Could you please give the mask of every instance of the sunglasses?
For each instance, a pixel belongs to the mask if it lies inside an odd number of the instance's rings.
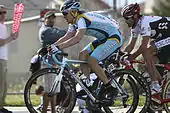
[[[62,12],[62,13],[65,17],[68,13],[69,12]]]
[[[0,11],[0,15],[8,13],[5,11]]]

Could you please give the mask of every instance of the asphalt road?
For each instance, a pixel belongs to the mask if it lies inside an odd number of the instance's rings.
[[[7,108],[9,110],[13,111],[13,113],[29,113],[29,112],[26,107],[4,107]],[[126,109],[112,108],[113,113],[125,113]],[[75,110],[71,113],[80,113],[78,110],[78,109],[77,105],[74,109]],[[139,113],[140,109],[141,108],[138,108],[135,113]],[[161,113],[167,113],[165,111]],[[50,113],[50,112],[49,111],[49,113]],[[155,113],[156,113],[156,112],[155,111]]]

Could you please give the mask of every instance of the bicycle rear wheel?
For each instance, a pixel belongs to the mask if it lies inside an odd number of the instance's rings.
[[[163,99],[169,100],[169,102],[168,103],[164,103],[163,105],[165,109],[166,112],[169,113],[170,113],[170,80],[169,78],[166,82],[166,84],[163,90]]]
[[[37,108],[36,106],[40,104],[40,100],[41,94],[39,93],[35,94],[36,87],[39,86],[44,86],[44,90],[46,90],[45,86],[44,85],[44,77],[50,76],[52,78],[57,76],[58,74],[58,69],[54,68],[44,68],[46,69],[42,69],[32,75],[27,82],[25,86],[24,93],[24,98],[26,106],[28,109],[30,113],[39,113],[42,111],[38,109]],[[60,112],[63,111],[65,113],[71,113],[75,105],[76,101],[75,85],[74,84],[70,77],[65,73],[64,74],[61,84],[61,92],[59,93],[57,93],[56,108],[56,113],[60,111]],[[50,111],[50,107],[49,105],[49,109]]]

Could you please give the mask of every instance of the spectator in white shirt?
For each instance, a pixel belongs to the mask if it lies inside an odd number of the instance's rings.
[[[6,18],[6,12],[7,14],[6,8],[2,5],[0,5],[0,113],[12,113],[12,112],[7,110],[7,109],[4,108],[5,101],[7,90],[7,80],[6,76],[7,72],[7,68],[8,52],[8,43],[9,43],[14,40],[18,37],[18,33],[11,33],[9,37],[7,37],[7,29],[5,25],[4,26],[4,22]]]

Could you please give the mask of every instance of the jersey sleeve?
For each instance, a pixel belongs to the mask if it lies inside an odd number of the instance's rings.
[[[73,24],[69,24],[68,31],[68,32],[72,32],[76,31],[76,30]]]
[[[86,29],[87,28],[86,21],[84,18],[80,18],[77,23],[78,30],[79,29]]]
[[[118,29],[120,28],[120,26],[118,22],[114,19],[110,18],[111,21],[114,26]]]
[[[141,23],[141,29],[140,34],[142,37],[147,36],[151,36],[151,29],[149,23],[149,21],[145,18]]]

